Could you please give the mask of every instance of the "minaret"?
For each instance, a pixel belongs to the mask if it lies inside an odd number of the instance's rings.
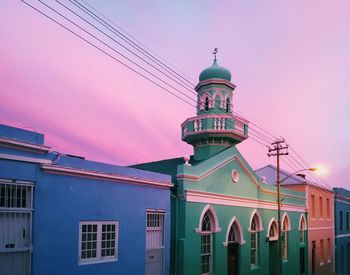
[[[232,98],[233,92],[236,86],[231,82],[231,72],[225,68],[221,67],[217,64],[216,54],[217,49],[213,52],[215,55],[213,65],[201,72],[199,76],[199,82],[195,88],[198,94],[197,105],[197,116],[189,118],[182,123],[182,140],[190,144],[194,147],[194,158],[197,160],[204,160],[220,152],[228,147],[239,143],[248,137],[248,121],[241,117],[232,114]]]

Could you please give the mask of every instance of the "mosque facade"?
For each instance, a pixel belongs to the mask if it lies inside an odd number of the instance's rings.
[[[250,166],[235,146],[249,137],[249,121],[232,113],[233,105],[233,94],[236,87],[231,81],[231,72],[217,64],[216,56],[212,65],[200,73],[199,82],[195,89],[198,94],[197,115],[187,119],[181,124],[182,140],[194,147],[194,155],[134,165],[137,168],[171,175],[174,186],[171,195],[171,253],[170,257],[171,269],[170,274],[278,274],[278,260],[277,187],[263,182]],[[282,266],[283,274],[307,274],[308,266],[307,259],[308,253],[306,199],[303,192],[281,188],[281,198],[283,202],[281,210],[282,238]]]

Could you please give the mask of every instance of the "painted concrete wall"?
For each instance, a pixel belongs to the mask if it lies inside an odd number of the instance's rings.
[[[309,218],[308,228],[309,226],[309,273],[312,274],[312,249],[314,243],[315,245],[315,260],[314,266],[315,270],[315,274],[332,274],[334,271],[334,195],[333,191],[324,189],[314,185],[308,184],[306,189]],[[323,239],[324,246],[323,259],[322,258],[322,247],[321,243]],[[329,207],[327,207],[327,198],[329,201]],[[312,204],[312,200],[314,200],[314,205]],[[331,245],[327,245],[329,241]]]
[[[34,252],[33,274],[127,274],[145,274],[146,246],[146,212],[147,208],[166,210],[166,246],[169,253],[170,245],[170,217],[169,190],[152,187],[80,178],[62,175],[42,174],[35,188]],[[119,221],[118,261],[114,262],[83,265],[78,265],[79,221]],[[166,275],[169,271],[169,254],[167,252],[166,265]]]
[[[334,195],[332,191],[320,187],[308,182],[307,180],[297,176],[292,176],[286,180],[282,187],[293,190],[305,192],[308,216],[309,248],[308,254],[309,256],[309,274],[331,274],[334,270],[334,206]],[[269,165],[268,166],[258,169],[257,172],[260,176],[265,176],[268,182],[272,183],[276,181],[276,167]],[[287,171],[281,171],[281,175],[282,179],[288,176]],[[321,250],[322,244],[323,241],[323,255]],[[312,255],[314,250],[314,257]],[[312,264],[314,259],[314,265]]]
[[[212,274],[227,274],[227,248],[223,244],[226,240],[227,233],[230,222],[234,217],[239,221],[245,243],[239,246],[239,274],[269,274],[270,259],[272,267],[277,265],[277,250],[273,257],[269,257],[269,249],[270,243],[267,239],[269,224],[273,218],[277,219],[276,187],[268,185],[261,186],[261,182],[235,147],[231,147],[226,150],[196,165],[190,166],[178,165],[178,193],[180,197],[179,210],[178,226],[179,230],[178,265],[177,270],[179,274],[201,274],[201,234],[197,231],[200,226],[200,218],[205,207],[210,205],[216,213],[219,230],[213,233]],[[282,215],[287,212],[290,219],[291,229],[288,233],[288,255],[287,260],[283,261],[283,274],[299,274],[300,268],[299,256],[300,250],[300,238],[299,223],[301,215],[305,214],[305,194],[287,189],[282,189],[284,206],[294,207],[297,211],[282,211]],[[251,243],[251,235],[248,230],[252,213],[256,208],[261,216],[263,230],[258,233],[258,262],[257,266],[252,266],[250,261]],[[237,170],[240,179],[236,183],[232,181],[232,170]],[[305,247],[305,263],[308,249],[307,242],[301,245]]]
[[[251,268],[250,259],[251,235],[248,231],[251,215],[255,209],[251,208],[234,207],[218,205],[211,205],[217,215],[219,226],[222,230],[213,234],[213,274],[227,274],[227,247],[224,246],[229,228],[230,221],[235,217],[240,223],[245,243],[239,246],[239,270],[240,274],[269,274],[269,261],[271,260],[277,266],[277,258],[269,258],[269,249],[270,243],[267,239],[269,222],[273,218],[277,219],[277,211],[262,209],[257,209],[261,216],[263,229],[258,235],[258,265]],[[179,259],[178,274],[200,274],[201,266],[201,260],[200,256],[201,250],[201,234],[196,232],[200,222],[200,217],[207,204],[195,203],[187,203],[183,202],[185,210],[183,213],[183,221],[180,217],[180,228],[182,222],[183,228],[179,234],[180,243],[179,252],[181,260]],[[300,267],[299,258],[300,247],[305,245],[299,245],[300,235],[298,228],[299,226],[299,221],[302,213],[294,212],[288,212],[291,224],[291,229],[288,233],[288,259],[283,261],[283,274],[299,274]]]
[[[44,171],[39,162],[56,159],[56,153],[38,153],[20,150],[16,147],[8,148],[0,146],[0,178],[31,181],[35,183],[34,192],[33,243],[32,275],[61,274],[145,274],[146,250],[146,215],[147,209],[165,210],[165,275],[170,273],[170,193],[169,186],[162,187],[147,184],[148,180],[170,184],[171,176],[136,169],[94,162],[78,158],[61,155],[57,164],[53,165],[69,169],[83,169],[82,171],[98,172],[108,176],[113,175],[121,176],[127,179],[120,181],[111,179],[107,180],[92,176],[86,176],[68,174],[50,173]],[[118,261],[79,265],[78,261],[79,239],[79,221],[119,221],[118,254]],[[28,142],[36,141],[38,134],[23,130],[10,127],[0,127],[0,136],[7,136]],[[36,144],[42,144],[44,137],[40,135]],[[129,179],[137,182],[130,183]],[[9,156],[14,159],[10,160]]]
[[[350,191],[342,188],[334,188],[335,198],[334,208],[335,222],[335,266],[336,274],[350,274],[350,221],[347,220],[347,215],[350,215]],[[342,231],[340,224],[340,212],[342,212]]]

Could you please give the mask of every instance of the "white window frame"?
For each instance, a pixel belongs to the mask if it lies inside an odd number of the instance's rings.
[[[203,236],[209,236],[209,252],[207,253],[202,253],[202,250],[201,253],[201,275],[208,275],[212,273],[212,232],[210,231],[202,231],[201,236],[201,247],[203,244]],[[208,261],[209,267],[209,272],[203,273],[202,272],[203,258],[204,256],[208,256],[209,258],[209,263]]]
[[[299,224],[300,240],[300,245],[304,245],[305,243],[305,233],[307,228],[305,216],[302,214],[300,218]]]
[[[162,266],[162,270],[160,274],[165,274],[165,261],[166,255],[165,246],[165,242],[166,234],[165,236],[166,224],[166,211],[158,209],[147,209],[146,216],[146,274],[153,274],[154,271],[152,265],[152,261],[148,263],[148,252],[152,252],[152,250],[157,250],[161,249],[163,254],[162,255],[162,260],[161,264]],[[159,239],[160,243],[152,242],[153,237],[151,233],[153,231],[157,231],[161,233],[159,236],[162,236]],[[158,221],[158,226],[154,226],[155,224],[152,225],[152,221]],[[150,215],[154,215],[155,220],[152,220]]]
[[[250,257],[251,267],[255,267],[259,265],[259,236],[258,232],[263,231],[261,220],[261,218],[259,213],[256,208],[252,213],[249,226],[248,231],[250,234],[251,239],[249,240],[251,241],[250,246]],[[252,238],[253,234],[255,237],[255,248],[252,248]],[[252,230],[252,225],[253,219],[255,222],[255,230]],[[254,254],[254,263],[252,263],[252,251]]]
[[[282,258],[283,260],[287,260],[288,258],[288,231],[290,231],[291,230],[290,225],[290,221],[289,217],[287,213],[284,213],[282,220]]]
[[[119,225],[119,221],[80,221],[79,224],[79,236],[78,263],[79,265],[90,264],[105,262],[117,261],[118,259],[118,241]],[[85,225],[97,225],[97,238],[96,253],[96,257],[94,258],[89,258],[83,259],[81,258],[82,238],[82,226]],[[115,225],[115,246],[114,255],[112,256],[102,256],[102,226],[105,225]]]
[[[251,249],[250,247],[251,255],[250,254],[251,261],[251,266],[258,266],[258,236],[257,231],[251,231]],[[253,235],[255,239],[254,241],[255,245],[255,248],[252,247],[253,241]],[[254,259],[254,262],[251,260]],[[252,258],[252,254],[254,255]]]

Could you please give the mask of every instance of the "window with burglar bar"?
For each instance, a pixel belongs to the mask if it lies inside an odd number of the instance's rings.
[[[161,275],[165,274],[165,246],[164,239],[165,227],[164,229],[165,221],[165,211],[161,210],[147,209],[146,230],[146,275]]]
[[[33,193],[34,187],[34,182],[30,182],[13,179],[0,179],[0,251],[0,274],[7,274],[26,275],[30,274],[31,266],[32,232]]]
[[[31,198],[33,185],[26,184],[10,183],[4,182],[0,184],[0,207],[3,208],[27,208],[31,209],[32,205]]]
[[[100,262],[111,261],[116,261],[118,258],[118,221],[84,221],[79,224],[80,235],[79,248],[79,264],[83,264]]]

